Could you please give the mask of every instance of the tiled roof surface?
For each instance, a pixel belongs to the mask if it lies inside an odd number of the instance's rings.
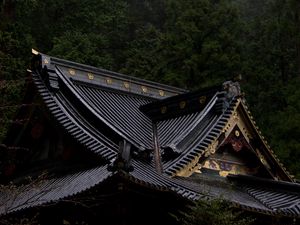
[[[115,156],[117,152],[118,146],[108,139],[105,135],[101,133],[101,130],[96,129],[86,120],[82,114],[75,109],[72,105],[65,97],[62,93],[56,93],[56,95],[51,94],[43,82],[38,74],[33,73],[32,76],[38,90],[45,103],[48,107],[50,111],[57,121],[64,127],[67,132],[88,149],[92,151],[106,159],[111,160]]]
[[[289,216],[299,216],[300,214],[300,193],[294,193],[283,191],[279,191],[279,190],[275,188],[271,189],[270,188],[266,188],[260,185],[256,186],[250,185],[245,185],[244,184],[243,189],[247,191],[247,193],[261,203],[269,208],[274,211],[279,211],[279,213]]]
[[[213,99],[201,113],[197,119],[193,121],[192,126],[187,129],[179,138],[175,139],[171,146],[173,148],[182,153],[177,158],[164,164],[164,168],[167,174],[172,175],[184,168],[186,165],[202,155],[209,145],[213,143],[221,133],[221,132],[229,118],[237,102],[233,100],[230,107],[223,113],[219,115],[213,112],[213,108],[217,101],[217,97]]]
[[[160,191],[164,191],[173,192],[185,198],[192,200],[203,199],[207,200],[216,198],[225,200],[233,203],[244,209],[269,214],[279,214],[287,216],[296,217],[300,217],[299,210],[300,198],[299,193],[293,193],[290,191],[274,188],[267,188],[260,186],[255,186],[238,182],[230,182],[227,178],[214,177],[203,175],[196,177],[187,178],[179,177],[172,178],[158,173],[149,164],[134,160],[132,164],[135,168],[132,172],[128,173],[120,171],[114,173],[107,170],[107,166],[98,167],[77,173],[58,178],[47,180],[42,180],[36,185],[22,186],[13,190],[8,190],[5,192],[0,193],[1,198],[0,203],[0,214],[6,214],[27,208],[35,207],[40,205],[62,201],[82,192],[89,190],[115,174],[123,174],[125,178],[137,184]]]
[[[106,166],[103,166],[91,169],[77,173],[72,174],[59,178],[38,181],[37,183],[31,183],[27,185],[19,187],[15,187],[10,190],[5,190],[5,192],[0,193],[0,214],[6,214],[20,210],[33,207],[52,202],[55,202],[80,193],[100,183],[106,179],[111,175],[111,172],[107,171]]]
[[[99,116],[119,130],[125,133],[137,142],[140,146],[144,146],[144,148],[151,149],[153,148],[152,139],[152,124],[150,119],[142,113],[139,109],[140,106],[151,102],[150,100],[142,96],[136,96],[113,92],[91,87],[85,85],[75,84],[77,91],[83,99],[85,101],[96,111]]]

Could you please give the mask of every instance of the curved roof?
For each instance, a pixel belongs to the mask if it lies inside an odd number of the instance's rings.
[[[58,123],[77,141],[90,151],[105,159],[106,165],[79,173],[47,181],[43,184],[45,188],[56,183],[62,184],[62,191],[58,194],[58,189],[54,188],[43,198],[43,192],[38,193],[42,195],[24,208],[58,200],[91,188],[117,173],[126,175],[125,177],[133,182],[153,188],[158,191],[169,191],[192,200],[206,198],[225,196],[227,200],[232,202],[245,209],[272,214],[280,214],[300,217],[299,206],[300,196],[294,193],[287,192],[286,188],[275,183],[272,189],[265,190],[260,187],[245,185],[239,178],[234,181],[224,178],[217,179],[203,176],[194,179],[190,177],[198,167],[198,161],[217,148],[220,139],[230,125],[238,108],[248,119],[248,124],[254,126],[238,93],[227,93],[222,86],[190,93],[185,90],[116,73],[56,58],[35,52],[32,62],[32,77],[38,90],[50,112]],[[108,171],[106,167],[120,157],[119,141],[126,139],[133,147],[130,151],[132,162],[133,171]],[[263,153],[266,160],[281,171],[279,178],[286,180],[291,180],[288,174],[280,166],[267,146],[262,142]],[[163,174],[156,168],[156,160],[162,161]],[[293,189],[298,189],[297,184],[291,183]],[[260,137],[257,129],[253,128],[256,135]],[[81,182],[87,179],[91,179],[86,184]],[[160,159],[155,159],[152,155],[158,155]],[[16,204],[15,209],[23,209]],[[23,197],[18,200],[21,206]],[[29,189],[27,197],[32,195]]]

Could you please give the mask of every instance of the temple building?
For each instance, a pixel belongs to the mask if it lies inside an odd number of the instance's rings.
[[[0,148],[0,180],[2,184],[11,185],[10,189],[0,189],[0,214],[2,218],[34,215],[38,212],[42,224],[99,224],[101,220],[106,224],[175,224],[170,214],[183,209],[189,203],[198,200],[223,199],[237,208],[266,217],[292,218],[295,222],[300,216],[300,186],[279,161],[256,125],[237,81],[227,81],[218,86],[191,92],[187,90],[169,86],[53,57],[32,50],[31,68],[27,70],[30,81],[27,88],[23,104],[29,107],[21,107],[16,118],[25,123],[13,124]]]

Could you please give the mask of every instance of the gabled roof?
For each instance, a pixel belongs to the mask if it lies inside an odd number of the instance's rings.
[[[114,176],[122,174],[132,182],[161,191],[173,192],[188,199],[211,198],[222,197],[245,209],[271,214],[278,214],[296,217],[300,217],[300,209],[299,184],[293,183],[292,177],[280,164],[264,140],[250,115],[236,82],[226,82],[222,85],[215,87],[193,92],[108,71],[52,57],[33,51],[32,68],[29,72],[45,104],[58,123],[77,141],[88,150],[99,156],[105,160],[106,165],[80,173],[59,178],[45,182],[44,187],[60,182],[69,192],[58,192],[55,188],[43,198],[43,193],[38,193],[39,197],[25,207],[32,207],[69,197],[74,194],[82,192],[100,184],[104,180]],[[241,134],[239,137],[246,141],[250,151],[260,162],[260,166],[269,172],[267,178],[245,177],[241,176],[235,177],[230,175],[226,178],[210,176],[205,174],[199,175],[203,161],[216,152],[230,138],[236,127]],[[272,179],[274,185],[266,190],[263,186],[257,186],[243,181],[251,179],[260,180]],[[130,157],[122,158],[118,143],[124,140],[132,147],[126,150]],[[118,162],[131,163],[130,167],[110,166]],[[13,208],[20,209],[23,200],[19,199]],[[92,181],[83,185],[81,180],[88,176]],[[66,180],[73,182],[74,186],[70,187]],[[286,185],[276,181],[276,179],[286,183]],[[32,190],[27,190],[29,197]],[[263,200],[265,195],[269,201]],[[132,162],[125,162],[131,158]]]

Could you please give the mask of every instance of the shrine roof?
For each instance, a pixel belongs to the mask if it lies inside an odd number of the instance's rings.
[[[219,139],[230,124],[238,108],[246,119],[248,124],[260,141],[265,155],[280,173],[281,179],[292,180],[285,168],[281,167],[277,159],[264,141],[249,114],[241,96],[240,87],[236,82],[225,82],[221,85],[193,92],[113,72],[53,57],[33,51],[32,67],[30,73],[40,94],[49,110],[61,126],[77,141],[94,153],[111,162],[116,158],[118,151],[118,142],[124,139],[133,145],[133,152],[138,155],[145,150],[153,155],[155,151],[160,151],[161,166],[164,173],[170,176],[193,174],[194,170],[187,172],[187,167],[192,168],[197,166],[197,161],[207,155],[209,150],[219,145]],[[158,164],[153,160],[152,165]]]
[[[300,217],[300,196],[293,190],[299,190],[299,184],[284,181],[293,181],[288,173],[279,163],[277,159],[263,140],[253,122],[242,99],[238,84],[226,82],[222,85],[193,92],[121,74],[60,59],[33,51],[32,67],[29,72],[40,95],[54,119],[72,138],[86,149],[103,158],[106,164],[96,168],[58,178],[43,181],[39,189],[24,189],[13,202],[9,201],[7,205],[11,209],[1,208],[0,215],[23,209],[65,199],[93,188],[116,175],[121,176],[136,184],[159,191],[167,191],[191,200],[217,198],[222,198],[248,210],[271,214],[281,214],[287,216]],[[256,137],[252,153],[261,160],[260,165],[265,167],[271,181],[261,178],[265,182],[266,186],[256,186],[254,182],[261,182],[260,178],[240,176],[217,177],[202,175],[194,176],[200,168],[199,161],[206,159],[219,147],[224,139],[225,135],[229,136],[233,132],[237,113],[245,120],[249,129]],[[121,152],[118,143],[124,140],[130,144],[129,153],[124,159],[125,152]],[[110,169],[111,165],[117,164],[119,159],[124,163],[129,163],[132,170],[126,170],[122,167]],[[237,135],[247,138],[250,144],[250,136],[242,128]],[[10,193],[2,192],[3,201],[8,198]],[[280,183],[274,179],[281,179]],[[260,149],[258,153],[255,148]]]

